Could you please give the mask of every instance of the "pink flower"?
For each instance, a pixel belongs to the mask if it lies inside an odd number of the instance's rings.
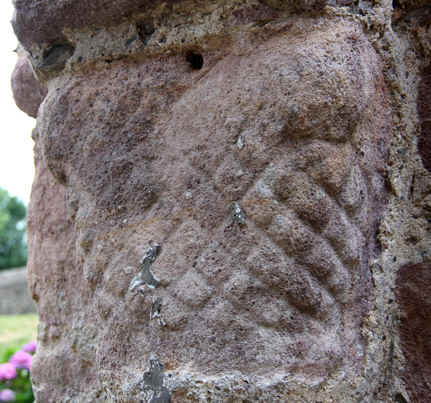
[[[37,345],[35,341],[34,341],[29,342],[29,343],[22,346],[22,351],[29,353],[34,353],[36,350]]]
[[[14,399],[15,401],[15,393],[13,390],[7,389],[2,389],[4,390],[0,390],[0,402],[12,402]]]
[[[15,394],[12,390],[8,389],[5,389],[0,391],[0,402],[10,402],[15,400]]]
[[[5,364],[0,364],[0,381],[5,380],[9,380],[13,379],[17,376],[17,372],[16,369],[14,365],[10,363],[3,363]]]
[[[30,370],[32,363],[32,355],[26,352],[22,351],[19,351],[12,355],[12,356],[9,361],[13,365],[18,368],[22,368]]]

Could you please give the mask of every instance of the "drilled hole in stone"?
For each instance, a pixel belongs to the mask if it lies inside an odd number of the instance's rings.
[[[400,403],[407,403],[407,401],[401,393],[397,393],[394,398],[395,398],[395,402]]]
[[[204,61],[203,56],[199,53],[191,51],[186,54],[186,59],[187,61],[190,65],[193,70],[199,70],[203,67]]]

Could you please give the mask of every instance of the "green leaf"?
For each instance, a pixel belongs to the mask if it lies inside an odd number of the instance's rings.
[[[25,240],[25,228],[26,206],[18,198],[10,196],[6,190],[0,188],[0,270],[3,269],[22,266],[26,264],[27,256],[27,248]]]

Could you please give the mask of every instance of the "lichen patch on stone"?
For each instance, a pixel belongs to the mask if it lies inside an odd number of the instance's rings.
[[[243,225],[246,223],[247,216],[244,210],[238,202],[234,202],[231,207],[232,211],[232,218],[234,222]]]
[[[163,364],[155,357],[150,358],[150,368],[144,374],[143,379],[141,383],[141,388],[142,392],[140,398],[143,398],[145,402],[152,403],[171,403],[171,395],[168,389],[164,385],[164,369]]]
[[[153,298],[150,315],[150,320],[152,320],[157,319],[159,323],[161,326],[165,326],[166,324],[163,319],[161,315],[162,303],[162,298],[160,297],[156,297],[158,298]]]
[[[151,270],[151,266],[155,261],[160,253],[161,249],[160,245],[156,243],[153,243],[141,261],[141,270],[132,280],[130,284],[129,290],[132,291],[141,286],[144,285],[148,286],[151,289],[155,289],[160,285],[160,281],[155,277]]]

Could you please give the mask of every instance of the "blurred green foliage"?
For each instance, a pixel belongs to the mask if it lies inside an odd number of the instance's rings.
[[[25,240],[25,229],[26,206],[18,198],[10,196],[6,190],[0,188],[0,270],[14,267],[18,267],[26,265],[27,259],[27,248]]]

